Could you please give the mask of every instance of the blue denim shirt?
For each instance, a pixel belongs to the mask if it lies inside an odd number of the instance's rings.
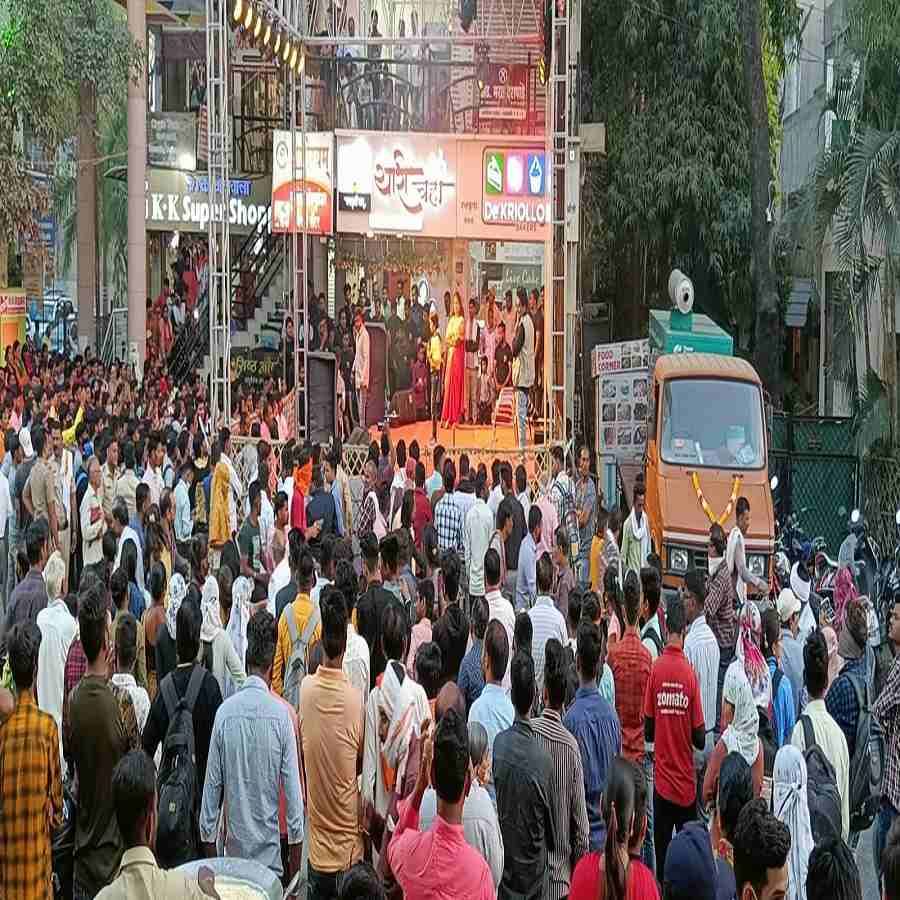
[[[793,694],[790,681],[783,672],[779,686],[777,696],[773,696],[773,708],[774,714],[773,729],[778,749],[790,741],[793,730],[796,723],[796,715],[793,700]],[[770,673],[773,680],[773,688],[776,669],[776,661],[774,657],[769,657],[767,661]]]
[[[469,722],[478,722],[483,725],[488,737],[488,747],[492,752],[495,739],[498,734],[512,726],[515,716],[515,712],[509,696],[500,684],[486,684],[477,700],[472,705],[469,712]]]
[[[622,751],[621,727],[616,712],[600,694],[595,685],[579,687],[572,705],[563,720],[563,724],[575,738],[581,751],[585,783],[585,793],[590,829],[590,850],[602,850],[605,842],[606,831],[601,809],[601,801],[612,759]]]
[[[303,843],[304,810],[300,780],[296,737],[287,708],[271,693],[263,680],[254,675],[218,709],[212,734],[200,815],[200,834],[202,842],[213,843],[217,836],[219,815],[223,800],[227,806],[228,830],[224,855],[256,860],[278,874],[282,874],[279,820],[279,793],[283,784],[286,800],[287,839],[289,844]]]

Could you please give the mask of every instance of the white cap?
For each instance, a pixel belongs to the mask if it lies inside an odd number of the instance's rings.
[[[811,589],[811,583],[808,577],[805,580],[800,574],[799,569],[800,565],[799,562],[795,562],[792,567],[790,574],[790,587],[800,600],[801,603],[808,602]]]
[[[33,458],[35,454],[33,448],[29,429],[22,429],[18,435],[21,448],[25,459],[29,459]]]
[[[791,588],[783,588],[780,593],[777,602],[777,610],[780,622],[784,623],[790,620],[793,615],[800,612],[802,603]]]

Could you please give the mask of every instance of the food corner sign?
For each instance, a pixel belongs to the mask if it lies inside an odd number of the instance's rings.
[[[272,181],[273,233],[294,233],[302,231],[305,214],[308,233],[328,236],[333,230],[334,136],[330,131],[306,134],[304,156],[302,135],[295,132],[293,148],[290,131],[275,130],[273,134],[273,176]]]
[[[550,231],[549,173],[543,144],[442,134],[361,133],[337,132],[337,228],[338,232],[389,233],[476,240],[547,241]]]
[[[200,232],[206,230],[210,221],[209,180],[207,175],[160,169],[148,169],[148,177],[145,183],[145,215],[146,227],[151,230]],[[217,201],[212,205],[212,213],[218,222],[226,213],[230,227],[237,233],[249,233],[263,221],[268,223],[270,216],[271,181],[267,178],[253,179],[229,179],[227,190],[223,191],[220,178],[215,185]]]

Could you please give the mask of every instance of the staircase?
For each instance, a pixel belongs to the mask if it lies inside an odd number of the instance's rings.
[[[284,311],[278,308],[281,300],[280,291],[270,290],[281,269],[284,257],[284,241],[283,236],[269,233],[267,221],[263,221],[246,238],[237,253],[232,255],[230,275],[231,295],[231,346],[235,348],[271,345],[280,339]],[[208,287],[204,287],[199,299],[196,318],[188,322],[178,335],[168,358],[169,370],[176,385],[197,371],[206,379],[210,371],[210,353],[209,302]]]

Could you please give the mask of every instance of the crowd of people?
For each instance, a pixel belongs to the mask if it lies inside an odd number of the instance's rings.
[[[349,435],[354,425],[374,424],[366,409],[374,384],[384,384],[386,410],[397,413],[401,407],[419,421],[432,420],[434,438],[438,424],[445,428],[461,424],[492,424],[496,405],[504,389],[515,399],[520,447],[525,445],[528,417],[541,409],[540,396],[543,367],[543,290],[519,288],[515,298],[509,289],[502,298],[487,290],[481,301],[473,297],[465,306],[459,294],[445,291],[442,298],[428,299],[424,286],[410,285],[412,300],[407,298],[402,278],[384,302],[377,289],[369,301],[363,281],[355,299],[349,282],[345,284],[343,302],[334,321],[328,317],[325,293],[320,293],[310,305],[310,322],[306,337],[311,350],[334,353],[338,361],[338,404],[342,435]],[[386,354],[373,354],[367,324],[383,325],[386,338]],[[291,319],[285,324],[285,359],[293,354],[294,326]]]
[[[553,451],[551,472],[534,492],[531,473],[500,458],[478,467],[435,446],[429,463],[417,445],[383,439],[370,447],[359,504],[340,447],[287,443],[278,460],[263,438],[236,451],[228,428],[209,435],[201,424],[202,392],[151,420],[163,374],[137,387],[128,373],[88,361],[44,360],[38,352],[31,376],[15,356],[4,372],[0,529],[9,549],[0,652],[0,896],[11,898],[217,896],[212,868],[188,877],[177,866],[217,856],[256,860],[287,886],[299,872],[310,899],[392,897],[751,900],[863,897],[855,853],[860,832],[874,824],[876,861],[886,899],[900,898],[900,664],[900,594],[892,608],[884,642],[873,648],[871,605],[843,569],[832,605],[820,603],[802,563],[772,601],[744,563],[743,541],[752,511],[740,498],[733,532],[711,526],[708,570],[688,572],[678,592],[666,592],[638,482],[628,512],[608,507],[591,474],[588,447],[578,447],[572,468],[561,447]],[[883,773],[872,775],[879,740]]]

